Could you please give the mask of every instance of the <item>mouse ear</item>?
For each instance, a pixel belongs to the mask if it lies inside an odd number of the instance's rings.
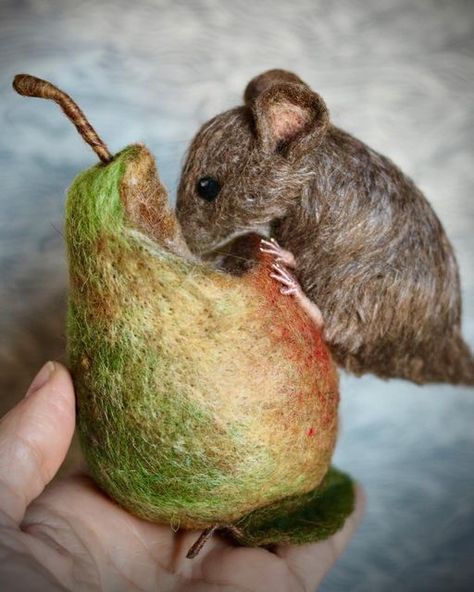
[[[324,101],[319,95],[304,85],[288,83],[273,84],[265,90],[249,105],[253,113],[258,141],[265,152],[280,152],[288,156],[292,154],[301,154],[308,150],[312,149],[320,143],[324,137],[329,125],[329,113]]]
[[[280,69],[271,69],[253,78],[248,84],[244,92],[244,101],[247,105],[263,92],[275,84],[282,83],[286,83],[299,84],[307,86],[297,75],[289,71]]]

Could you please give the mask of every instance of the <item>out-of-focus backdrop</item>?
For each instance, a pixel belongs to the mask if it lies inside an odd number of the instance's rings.
[[[0,412],[6,411],[23,392],[35,371],[48,358],[64,359],[64,317],[67,285],[62,232],[65,191],[74,175],[97,160],[54,104],[18,97],[11,89],[12,75],[25,71],[51,80],[74,96],[113,151],[142,140],[156,155],[160,172],[173,197],[186,146],[199,125],[211,116],[240,102],[245,83],[256,74],[273,66],[294,70],[326,98],[334,121],[398,163],[424,189],[453,242],[460,266],[464,299],[464,328],[467,339],[474,345],[474,4],[469,0],[413,2],[409,0],[264,0],[130,1],[84,0],[0,0]],[[342,382],[342,429],[336,457],[337,466],[349,470],[364,484],[369,498],[365,520],[349,549],[322,586],[323,591],[468,591],[474,586],[474,390],[444,386],[417,387],[405,382],[345,376]]]

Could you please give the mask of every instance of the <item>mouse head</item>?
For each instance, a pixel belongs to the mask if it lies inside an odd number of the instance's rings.
[[[183,170],[179,187],[176,210],[187,242],[193,252],[203,254],[213,250],[234,237],[250,231],[266,232],[271,221],[284,215],[297,202],[308,179],[308,156],[314,153],[324,138],[329,125],[329,115],[324,101],[294,74],[281,70],[271,70],[251,80],[244,93],[245,104],[216,116],[201,128],[191,144]]]

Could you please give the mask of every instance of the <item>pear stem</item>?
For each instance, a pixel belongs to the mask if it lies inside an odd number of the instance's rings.
[[[187,552],[186,558],[191,559],[197,556],[205,544],[210,538],[216,529],[217,525],[210,528],[203,530],[200,536]]]
[[[19,94],[24,96],[48,99],[55,101],[74,125],[85,142],[89,144],[103,163],[109,163],[113,158],[107,147],[90,124],[82,111],[72,98],[67,94],[59,89],[51,83],[27,74],[20,74],[15,76],[13,83],[13,87]]]

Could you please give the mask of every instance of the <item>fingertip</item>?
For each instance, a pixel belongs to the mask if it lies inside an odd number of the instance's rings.
[[[342,528],[327,539],[319,542],[299,546],[277,547],[277,553],[288,565],[293,572],[298,574],[300,579],[306,583],[309,590],[317,588],[328,572],[344,552],[360,523],[365,510],[367,497],[364,488],[358,483],[354,483],[354,490],[355,498],[353,511],[347,518]]]
[[[68,403],[72,410],[75,411],[75,398],[74,387],[71,375],[64,365],[55,361],[54,363],[54,369],[49,382],[51,390]]]
[[[354,535],[361,521],[365,511],[367,497],[364,489],[357,481],[354,485],[355,500],[353,512],[347,518],[342,529],[333,535],[330,540],[332,545],[336,552],[336,558],[342,555],[348,544]]]
[[[355,507],[354,514],[358,515],[357,516],[359,520],[364,515],[367,504],[367,494],[364,488],[360,483],[356,482],[355,485]]]
[[[75,401],[72,379],[66,368],[58,362],[51,362],[44,365],[33,381],[24,399],[13,408],[2,420],[0,427],[0,479],[9,491],[17,495],[10,495],[10,508],[6,509],[14,519],[21,519],[25,504],[39,495],[45,486],[54,476],[64,459],[71,442],[75,427]]]
[[[31,384],[26,393],[25,398],[27,398],[44,386],[48,382],[52,375],[55,369],[55,364],[51,361],[47,361],[43,366],[36,375],[32,381]]]
[[[65,430],[72,433],[74,429],[75,417],[75,399],[74,388],[71,376],[68,370],[60,363],[55,361],[45,364],[33,381],[25,397],[28,406],[30,410],[30,415],[34,415],[35,409],[39,414],[47,413],[51,419],[55,419],[61,422],[63,432]],[[50,373],[45,381],[44,378],[46,372]],[[43,380],[40,379],[43,374]]]
[[[355,481],[354,486],[355,497],[354,508],[352,513],[347,520],[352,520],[352,531],[349,537],[350,538],[360,523],[362,519],[366,509],[367,501],[367,495],[365,490],[361,484]]]

